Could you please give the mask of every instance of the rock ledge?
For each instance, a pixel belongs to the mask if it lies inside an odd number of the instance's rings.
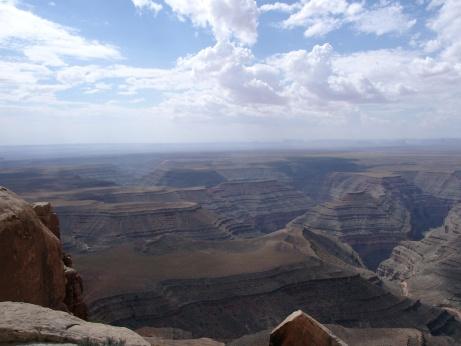
[[[65,312],[53,310],[32,304],[13,302],[0,302],[0,344],[5,343],[10,343],[14,344],[34,342],[67,343],[82,343],[86,341],[95,344],[103,344],[109,340],[124,342],[124,346],[147,346],[151,345],[140,336],[134,332],[126,328],[109,326],[104,324],[87,322]]]

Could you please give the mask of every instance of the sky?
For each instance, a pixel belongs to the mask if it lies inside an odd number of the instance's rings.
[[[291,140],[346,139],[461,138],[461,0],[257,0],[0,0],[0,145],[87,143],[154,143],[271,142]]]

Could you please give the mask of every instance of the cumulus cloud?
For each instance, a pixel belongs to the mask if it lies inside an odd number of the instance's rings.
[[[95,40],[87,40],[73,30],[42,18],[30,12],[17,8],[13,1],[2,1],[0,4],[0,36],[0,47],[11,49],[22,53],[31,61],[40,63],[51,66],[65,65],[63,58],[70,57],[83,60],[94,59],[119,59],[121,55],[118,49],[111,45],[101,43]]]
[[[379,2],[377,6],[367,7],[362,3],[340,0],[307,0],[288,5],[280,2],[264,5],[257,9],[254,1],[238,0],[193,1],[165,0],[165,4],[182,20],[190,20],[195,26],[209,28],[217,38],[215,44],[179,58],[171,68],[142,68],[130,65],[124,61],[111,61],[120,58],[119,50],[106,44],[88,40],[75,31],[17,8],[13,2],[0,1],[0,21],[12,24],[0,27],[0,46],[21,53],[21,57],[14,56],[0,61],[0,107],[9,111],[14,107],[37,108],[58,114],[64,108],[66,114],[119,114],[120,119],[134,107],[146,116],[208,122],[213,121],[251,123],[269,122],[281,124],[285,121],[300,119],[311,126],[337,126],[360,122],[371,124],[400,124],[410,112],[431,124],[432,111],[437,108],[437,120],[455,116],[461,105],[458,100],[461,71],[457,50],[458,15],[451,15],[458,10],[457,1],[432,1],[429,9],[433,15],[427,26],[434,32],[433,55],[414,49],[382,49],[343,54],[326,42],[307,49],[299,49],[262,58],[255,57],[250,45],[256,41],[258,15],[270,11],[282,11],[286,14],[285,27],[304,27],[306,36],[320,36],[346,25],[359,31],[380,35],[403,32],[412,26],[413,20],[404,14],[404,9],[396,2]],[[65,90],[71,90],[86,95],[102,93],[113,96],[114,100],[107,104],[93,96],[92,102],[73,102],[61,100],[60,93]],[[79,59],[79,63],[71,65],[67,57]],[[278,134],[279,128],[274,127],[274,135]],[[33,23],[34,31],[27,22]]]
[[[164,0],[168,4],[181,20],[190,19],[195,26],[202,27],[208,27],[212,29],[214,35],[218,41],[228,40],[234,38],[242,43],[251,45],[255,43],[257,38],[258,10],[255,0],[199,0],[195,1],[183,0]]]
[[[294,51],[288,53],[275,56],[269,60],[270,64],[274,66],[278,66],[283,72],[286,82],[290,85],[289,90],[296,90],[300,91],[303,98],[315,99],[326,102],[333,101],[345,101],[361,103],[366,102],[384,102],[386,97],[376,82],[372,81],[356,71],[347,71],[337,66],[337,62],[340,56],[334,52],[333,47],[329,44],[315,45],[311,51],[302,50]]]
[[[162,10],[163,6],[160,4],[152,0],[131,0],[133,4],[137,9],[142,10],[148,10],[154,12],[154,14],[156,14]]]
[[[461,42],[460,38],[461,28],[461,2],[457,0],[432,0],[429,4],[429,9],[437,10],[434,16],[428,23],[428,27],[436,33],[436,38],[427,42],[426,47],[429,52],[440,50],[443,57],[452,61],[459,61],[461,58]]]
[[[280,104],[284,102],[283,97],[278,93],[281,91],[278,70],[266,64],[256,63],[254,57],[249,49],[229,42],[217,42],[214,46],[205,48],[195,54],[178,59],[176,66],[171,69],[159,69],[137,68],[124,65],[116,65],[105,67],[93,65],[67,67],[57,72],[56,79],[63,84],[75,86],[92,84],[107,80],[119,79],[118,83],[119,93],[123,95],[135,95],[142,90],[155,90],[167,93],[184,93],[197,95],[202,94],[199,98],[225,100],[231,104],[249,105],[254,104]]]
[[[323,36],[346,25],[350,25],[356,30],[364,33],[380,35],[392,33],[401,34],[414,26],[416,20],[409,17],[404,11],[403,7],[397,2],[382,2],[367,8],[363,2],[342,0],[302,0],[293,4],[276,3],[263,5],[260,9],[262,12],[273,11],[281,11],[291,13],[289,17],[282,22],[282,27],[288,28],[301,27],[305,28],[304,36],[308,37]]]

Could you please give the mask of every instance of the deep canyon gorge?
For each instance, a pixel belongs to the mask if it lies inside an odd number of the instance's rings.
[[[46,297],[36,290],[27,302],[68,311],[95,321],[132,329],[149,339],[179,342],[186,339],[213,340],[234,345],[268,345],[270,331],[294,311],[303,310],[351,345],[372,345],[382,339],[385,345],[457,345],[461,337],[461,284],[459,279],[461,220],[461,156],[446,152],[400,149],[392,151],[381,150],[304,152],[298,151],[252,151],[205,153],[161,153],[33,160],[0,160],[0,185],[8,188],[2,191],[3,210],[13,203],[15,212],[34,221],[27,227],[49,227],[60,240],[63,249],[47,236],[41,241],[65,258],[68,280],[56,274],[61,262],[50,265],[55,274],[46,274],[60,289],[59,296]],[[3,287],[0,293],[14,301],[15,297]],[[18,222],[12,215],[0,222]]]

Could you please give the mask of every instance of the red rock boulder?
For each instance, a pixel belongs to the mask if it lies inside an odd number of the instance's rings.
[[[46,227],[29,204],[22,200],[15,194],[0,186],[0,300],[21,301],[57,309],[65,308],[63,303],[65,296],[65,285],[64,266],[62,260],[62,253],[60,240],[50,229]]]
[[[83,282],[78,272],[72,268],[72,260],[70,256],[62,252],[62,246],[60,240],[59,220],[49,203],[41,202],[30,205],[5,188],[0,187],[0,301],[10,301],[25,302],[70,312],[82,319],[87,319],[87,308],[83,300]]]

